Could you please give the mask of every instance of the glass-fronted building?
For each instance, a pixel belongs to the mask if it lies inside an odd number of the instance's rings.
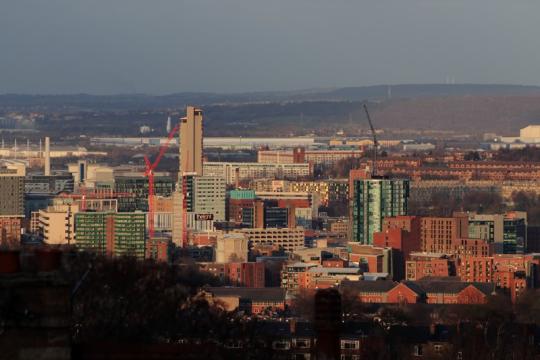
[[[405,179],[392,179],[381,177],[366,179],[357,179],[352,181],[353,189],[353,193],[350,201],[351,217],[350,221],[351,227],[351,241],[355,241],[365,244],[373,244],[373,233],[381,231],[384,218],[408,214],[407,210],[409,194],[409,180]]]
[[[102,255],[115,256],[133,256],[144,260],[146,245],[146,214],[141,212],[127,213],[97,212],[80,212],[75,215],[75,242],[77,247],[82,250],[94,251]]]

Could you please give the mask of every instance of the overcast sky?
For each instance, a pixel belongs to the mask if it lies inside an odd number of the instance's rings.
[[[444,83],[449,76],[459,83],[477,83],[540,84],[540,0],[179,0],[0,0],[0,93],[145,93],[160,94],[184,91],[235,92],[409,83]]]

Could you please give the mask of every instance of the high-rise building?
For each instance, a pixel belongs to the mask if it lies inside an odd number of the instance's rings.
[[[186,188],[186,211],[201,215],[205,215],[205,217],[210,218],[215,221],[225,221],[226,184],[224,178],[208,176],[199,176],[192,174],[188,175],[185,175],[182,180],[185,184]]]
[[[43,237],[43,241],[48,244],[72,244],[74,240],[74,216],[79,210],[79,206],[76,204],[71,205],[68,204],[64,205],[49,206],[46,210],[39,210],[38,220],[39,224],[38,227]]]
[[[180,119],[180,125],[180,175],[187,173],[194,173],[198,175],[203,175],[203,115],[202,110],[189,105],[186,110],[186,116]]]
[[[468,220],[466,216],[458,216],[454,217],[421,217],[421,250],[426,252],[445,253],[450,253],[454,251],[455,247],[460,244],[460,239],[467,238],[468,232]]]
[[[75,222],[76,244],[78,248],[95,251],[101,254],[111,256],[133,256],[144,260],[146,244],[145,240],[146,234],[146,214],[141,212],[123,213],[83,212],[75,214]]]
[[[351,241],[355,241],[365,244],[373,244],[373,233],[382,231],[383,220],[387,217],[392,217],[407,214],[407,209],[409,193],[409,180],[403,179],[391,179],[383,177],[378,177],[374,178],[352,179],[352,192],[350,202],[350,207]]]
[[[6,168],[0,167],[0,217],[24,217],[24,184],[25,180],[24,171],[18,169]]]

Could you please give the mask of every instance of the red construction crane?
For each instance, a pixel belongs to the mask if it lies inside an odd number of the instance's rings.
[[[174,137],[175,133],[179,130],[179,125],[176,125],[174,129],[169,132],[168,137],[165,143],[161,145],[159,152],[156,158],[152,164],[149,159],[146,155],[144,156],[145,166],[146,167],[144,176],[148,177],[148,210],[149,222],[148,220],[149,228],[149,239],[152,239],[154,236],[154,176],[154,170],[158,165],[165,153],[171,141]]]

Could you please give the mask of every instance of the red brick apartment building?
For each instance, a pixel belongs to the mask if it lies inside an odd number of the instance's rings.
[[[421,222],[421,250],[426,252],[445,253],[451,253],[459,242],[458,239],[468,238],[468,218],[464,216],[462,217],[422,217]]]
[[[265,265],[261,262],[245,262],[243,263],[200,263],[201,270],[208,272],[221,279],[226,281],[233,286],[253,288],[265,288]]]
[[[432,253],[453,253],[457,251],[464,253],[479,253],[489,255],[490,250],[485,243],[474,239],[468,239],[468,219],[466,215],[463,216],[449,217],[427,217],[401,216],[385,218],[383,224],[383,231],[374,234],[374,245],[382,247],[390,247],[393,249],[402,251],[407,260],[411,252],[420,251]]]
[[[422,179],[427,177],[431,178],[435,176],[440,178],[453,179],[470,180],[474,179],[498,181],[507,180],[534,180],[540,177],[540,162],[511,162],[489,161],[446,161],[443,167],[436,166],[431,166],[428,161],[395,158],[397,159],[382,159],[377,161],[378,169],[409,177],[413,179]],[[372,161],[366,161],[359,167],[364,168],[370,167]]]
[[[433,253],[412,253],[410,259],[406,263],[406,279],[411,281],[420,280],[426,277],[444,277],[455,276],[456,272],[455,265],[455,259],[452,257],[445,254]]]

